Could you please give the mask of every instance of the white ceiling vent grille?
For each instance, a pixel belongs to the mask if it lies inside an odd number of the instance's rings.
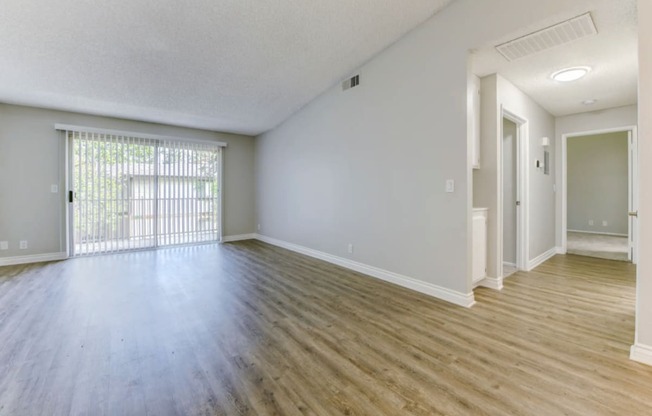
[[[597,34],[597,29],[589,12],[571,19],[544,29],[524,36],[497,46],[496,48],[509,62],[583,38]]]

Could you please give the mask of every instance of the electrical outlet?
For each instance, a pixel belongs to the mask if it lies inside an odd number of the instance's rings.
[[[260,231],[261,230],[261,226],[259,223],[257,226],[257,230]]]
[[[54,184],[52,185],[51,186],[51,193],[58,193],[59,190],[58,185]]]
[[[0,250],[8,250],[8,241],[0,241]]]
[[[603,220],[602,223],[603,226],[606,227],[608,226],[608,222],[605,220]]]
[[[28,241],[24,240],[21,240],[19,243],[19,249],[27,249],[28,247]]]
[[[588,222],[589,226],[593,226],[594,225],[594,221],[593,220],[589,220]]]
[[[354,247],[352,243],[349,243],[348,246],[348,253],[351,254],[354,252]]]

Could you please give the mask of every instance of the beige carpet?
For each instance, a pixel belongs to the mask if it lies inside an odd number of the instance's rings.
[[[627,237],[623,237],[575,232],[568,232],[567,237],[567,253],[613,260],[628,261],[628,241]]]

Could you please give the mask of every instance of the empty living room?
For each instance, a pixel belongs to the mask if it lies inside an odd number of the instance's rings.
[[[99,2],[75,0],[6,1],[0,7],[0,416],[83,415],[652,415],[652,244],[652,137],[652,0],[335,0],[324,2],[225,0]],[[606,241],[618,243],[618,256],[601,254]]]

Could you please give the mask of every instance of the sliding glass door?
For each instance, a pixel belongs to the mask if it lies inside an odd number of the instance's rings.
[[[69,147],[71,222],[71,251],[74,256],[183,244],[216,241],[220,239],[221,212],[220,199],[221,147],[208,143],[193,143],[74,131],[66,131]]]

